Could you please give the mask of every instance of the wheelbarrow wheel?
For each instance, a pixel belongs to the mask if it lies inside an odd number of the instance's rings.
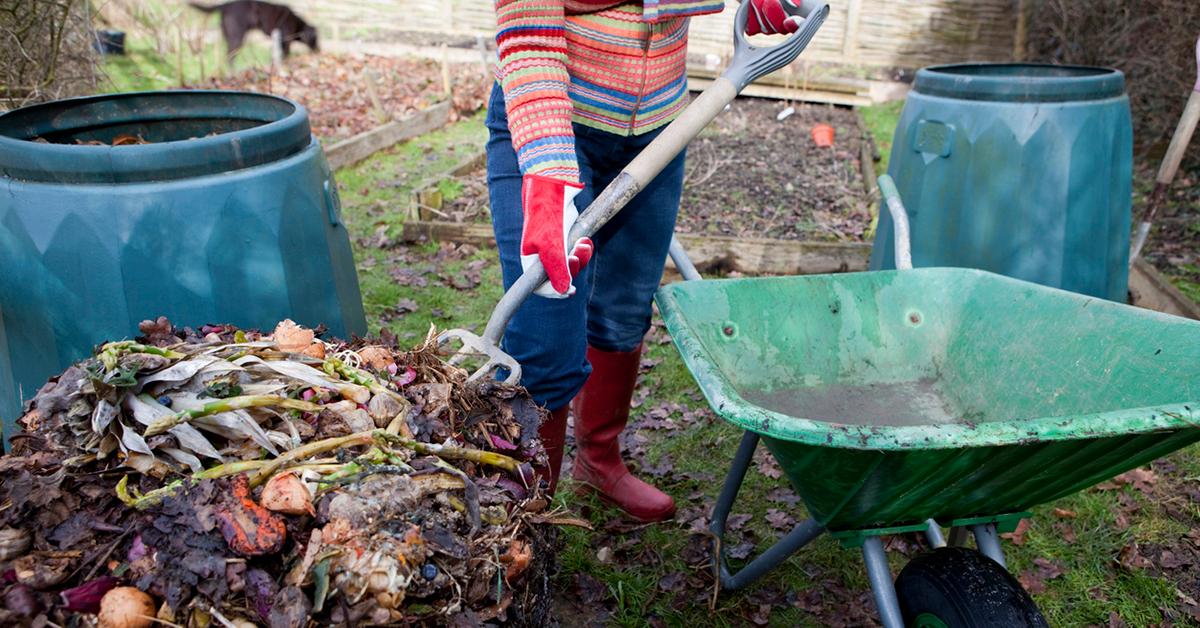
[[[1046,620],[1029,595],[1006,569],[977,551],[962,547],[943,547],[912,559],[897,578],[895,586],[905,626],[921,628],[979,628],[996,626],[1048,628]]]

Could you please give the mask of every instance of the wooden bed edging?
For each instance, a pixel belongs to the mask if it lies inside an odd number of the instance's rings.
[[[700,271],[712,272],[716,270],[735,271],[747,274],[783,275],[788,274],[812,274],[866,270],[871,247],[868,243],[816,242],[676,234]],[[489,224],[436,221],[410,221],[405,223],[401,240],[408,242],[431,240],[444,240],[481,246],[491,246],[495,244],[492,228]]]
[[[817,242],[677,234],[678,238],[701,272],[734,271],[749,275],[789,275],[863,271],[867,269],[872,244],[853,242]],[[1129,284],[1133,304],[1144,308],[1184,317],[1200,320],[1200,306],[1190,300],[1155,269],[1143,260],[1139,260],[1131,270]],[[405,223],[401,239],[406,242],[432,241],[442,240],[484,246],[494,246],[494,235],[489,224],[411,220]],[[668,259],[668,268],[674,267]]]
[[[325,155],[331,169],[336,170],[359,162],[377,152],[401,142],[444,126],[448,122],[451,105],[449,101],[445,101],[414,113],[404,118],[383,124],[370,130],[337,142],[325,149]]]

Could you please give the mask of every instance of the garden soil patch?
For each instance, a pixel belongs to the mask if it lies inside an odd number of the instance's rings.
[[[823,106],[798,106],[795,113],[781,121],[776,116],[787,104],[766,99],[740,98],[689,145],[684,186],[677,231],[685,234],[823,241],[862,241],[871,220],[871,197],[864,188],[862,170],[863,134],[853,110]],[[431,213],[433,219],[457,222],[488,222],[488,197],[483,169],[442,182],[445,204]],[[816,147],[810,131],[819,123],[835,127],[835,145],[831,148]]]
[[[1175,280],[1181,279],[1193,285],[1200,285],[1200,167],[1180,170],[1168,194],[1147,240],[1144,256],[1161,272]],[[1135,189],[1142,190],[1148,195],[1154,184],[1157,162],[1153,166],[1144,159],[1135,174]],[[1138,221],[1145,206],[1145,200],[1134,200],[1134,222]],[[1195,301],[1200,295],[1200,290],[1183,290]],[[1176,280],[1177,285],[1184,283]]]
[[[188,87],[195,89],[228,89],[270,93],[295,100],[307,108],[314,133],[322,139],[339,139],[365,132],[389,120],[395,120],[444,100],[441,64],[431,60],[378,56],[321,53],[293,57],[281,72],[251,68],[229,77],[215,78]],[[482,108],[492,82],[483,78],[478,64],[451,64],[450,71],[454,94],[451,122]],[[383,120],[376,114],[375,97],[387,118]],[[375,94],[374,99],[368,86],[373,80]]]

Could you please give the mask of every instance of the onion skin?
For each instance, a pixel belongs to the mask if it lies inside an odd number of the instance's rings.
[[[147,594],[134,587],[115,587],[104,595],[101,601],[98,622],[98,628],[149,628],[153,626],[156,613],[156,607],[152,598]]]
[[[261,504],[269,510],[288,515],[316,515],[312,502],[312,496],[304,482],[293,473],[288,472],[273,476],[265,485],[260,497]]]
[[[100,611],[102,598],[119,583],[119,579],[111,576],[103,576],[73,588],[61,592],[61,597],[66,610],[77,612],[96,613]]]

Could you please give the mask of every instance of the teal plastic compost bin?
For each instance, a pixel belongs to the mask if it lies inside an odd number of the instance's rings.
[[[1010,64],[966,64],[930,67],[919,71],[898,123],[888,171],[895,180],[910,215],[913,264],[918,267],[949,266],[978,268],[1046,285],[1122,302],[1126,301],[1131,218],[1132,136],[1129,105],[1121,72],[1103,68]],[[871,260],[871,269],[893,269],[892,223],[886,211],[882,211]]]
[[[134,337],[140,320],[164,315],[180,326],[219,323],[268,328],[285,317],[310,326],[325,324],[334,335],[365,332],[365,320],[348,235],[343,225],[334,181],[303,107],[280,97],[236,92],[182,91],[95,96],[31,106],[0,115],[0,364],[0,411],[6,435],[11,434],[20,408],[47,380],[106,340]],[[135,137],[147,144],[111,146]]]

